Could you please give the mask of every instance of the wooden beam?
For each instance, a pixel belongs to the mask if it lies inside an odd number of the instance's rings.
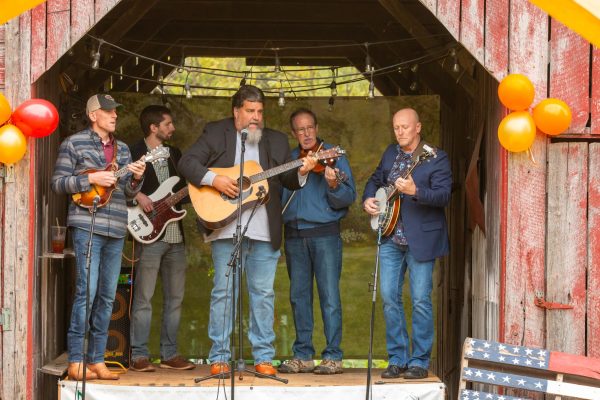
[[[159,0],[136,0],[129,2],[123,2],[110,12],[110,16],[116,15],[119,17],[111,22],[107,29],[101,32],[96,32],[101,38],[109,42],[115,42],[124,36],[157,4]]]

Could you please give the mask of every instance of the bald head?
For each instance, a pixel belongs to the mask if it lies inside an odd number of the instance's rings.
[[[405,108],[395,112],[393,119],[393,127],[395,136],[400,146],[404,152],[412,153],[418,145],[420,141],[420,137],[421,125],[418,114],[413,108]]]

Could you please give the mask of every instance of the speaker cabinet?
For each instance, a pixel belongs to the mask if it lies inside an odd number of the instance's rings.
[[[109,327],[107,344],[105,354],[105,361],[110,366],[111,363],[117,363],[122,364],[125,368],[129,368],[130,360],[130,305],[132,289],[131,269],[123,269],[120,274]]]

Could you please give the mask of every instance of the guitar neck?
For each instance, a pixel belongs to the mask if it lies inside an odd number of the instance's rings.
[[[396,187],[393,184],[388,187],[393,188],[393,189],[389,195],[388,196],[388,201],[396,200],[395,199],[396,197],[400,195],[400,193]],[[420,162],[420,160],[409,167],[409,169],[407,170],[402,178],[407,179],[414,169]]]
[[[292,169],[299,167],[303,164],[302,159],[298,159],[287,163],[256,174],[249,177],[251,183],[253,184],[267,179],[285,172]]]
[[[178,203],[185,197],[189,194],[189,188],[186,186],[178,191],[167,199],[168,200],[164,200],[166,205],[167,203],[170,208]]]
[[[117,178],[119,178],[123,176],[128,172],[127,167],[124,167],[114,172],[114,176]]]

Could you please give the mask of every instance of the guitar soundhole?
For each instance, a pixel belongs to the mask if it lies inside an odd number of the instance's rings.
[[[248,178],[244,176],[242,180],[242,202],[253,193],[253,188],[249,179],[250,178]],[[226,195],[222,193],[220,195],[223,200],[229,202],[233,204],[236,204],[238,200],[238,197],[231,198]]]

